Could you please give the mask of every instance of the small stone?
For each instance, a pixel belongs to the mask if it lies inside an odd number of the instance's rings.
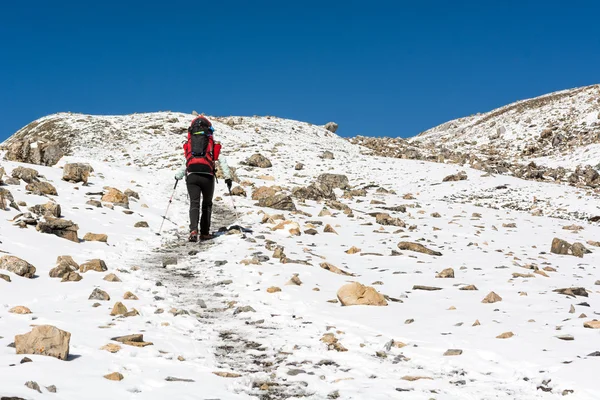
[[[82,280],[82,276],[79,273],[75,272],[70,272],[68,273],[63,275],[61,282],[76,282]]]
[[[451,268],[447,268],[438,273],[436,277],[437,278],[453,278],[455,277],[454,270]]]
[[[600,329],[600,321],[596,320],[591,320],[593,321],[584,322],[584,328],[596,329]]]
[[[104,277],[103,280],[110,282],[121,282],[121,280],[118,276],[113,273],[110,273]]]
[[[241,313],[252,312],[257,312],[250,306],[242,306],[244,307],[239,307],[234,311],[233,315],[237,315]]]
[[[326,224],[326,226],[324,228],[324,232],[327,233],[331,233],[338,234],[335,230],[330,224]]]
[[[459,288],[459,290],[475,291],[478,290],[476,286],[474,285],[467,285]]]
[[[37,382],[31,381],[29,381],[25,383],[25,386],[33,390],[35,390],[39,392],[39,393],[43,393],[42,392],[40,388],[40,387]]]
[[[88,300],[92,300],[109,301],[110,297],[108,293],[98,288],[95,288],[88,298]]]
[[[134,224],[135,229],[136,228],[149,228],[149,224],[145,221],[140,221]]]
[[[24,306],[15,306],[9,310],[10,313],[19,314],[30,314],[32,313],[30,309]]]
[[[105,379],[113,381],[120,381],[124,379],[124,376],[120,373],[118,372],[115,372],[105,375],[104,376]]]
[[[26,357],[24,357],[20,362],[20,364],[29,363],[29,362],[33,362],[30,358]]]
[[[83,239],[85,241],[96,241],[106,243],[108,239],[108,237],[106,234],[102,234],[86,233]]]
[[[127,313],[128,312],[127,308],[123,303],[119,302],[118,302],[114,305],[113,309],[110,314],[112,316],[123,315]]]
[[[294,285],[298,286],[302,285],[302,282],[299,277],[298,274],[296,274],[285,284],[288,285]]]
[[[494,292],[492,290],[482,301],[482,303],[493,303],[497,302],[502,301],[502,298]]]
[[[111,343],[108,344],[100,348],[103,350],[107,351],[111,353],[116,353],[122,349],[123,348],[119,345]]]
[[[462,355],[463,351],[464,350],[456,349],[449,349],[442,355],[447,356],[453,356]]]
[[[51,385],[46,387],[46,389],[49,391],[47,392],[53,393],[57,393],[57,389],[55,385]]]
[[[129,291],[128,291],[124,294],[123,298],[126,300],[138,300],[138,297],[136,295]]]
[[[345,253],[350,254],[355,254],[361,252],[361,249],[354,246],[351,247],[351,248],[345,251]]]
[[[274,287],[270,287],[266,290],[268,293],[272,293],[281,292],[281,289],[278,287],[272,286]]]
[[[515,335],[511,332],[506,332],[497,336],[496,338],[501,339],[505,339],[513,337]]]

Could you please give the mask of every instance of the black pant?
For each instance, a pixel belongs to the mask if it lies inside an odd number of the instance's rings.
[[[206,174],[192,173],[187,176],[186,183],[190,199],[190,231],[197,231],[199,222],[200,204],[200,198],[202,195],[202,215],[200,223],[200,235],[209,235],[211,219],[212,207],[212,202],[214,191],[214,176]]]

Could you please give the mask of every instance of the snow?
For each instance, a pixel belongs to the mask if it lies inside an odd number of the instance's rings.
[[[383,194],[369,187],[366,197],[337,198],[354,210],[353,217],[333,209],[331,217],[317,217],[325,203],[294,201],[304,215],[258,207],[251,198],[234,197],[241,219],[236,219],[223,182],[217,184],[214,229],[235,223],[252,229],[253,233],[220,236],[211,244],[185,244],[188,208],[184,185],[178,185],[169,214],[161,237],[156,234],[173,188],[173,176],[182,159],[181,144],[191,114],[165,113],[95,117],[73,114],[52,115],[39,122],[54,121],[73,134],[74,152],[51,168],[2,161],[7,174],[19,165],[35,168],[57,188],[64,217],[78,223],[80,238],[87,232],[108,234],[108,243],[74,242],[11,225],[16,210],[0,212],[0,250],[30,261],[37,269],[37,279],[25,279],[10,273],[12,283],[0,280],[0,357],[1,395],[36,399],[48,396],[24,387],[25,381],[37,381],[41,386],[56,385],[58,399],[87,399],[124,398],[239,399],[259,397],[325,399],[336,390],[342,399],[559,399],[564,389],[574,390],[573,399],[597,399],[595,358],[586,355],[600,350],[599,331],[582,327],[599,313],[598,250],[579,258],[548,253],[553,237],[585,243],[600,236],[598,225],[587,222],[587,217],[599,215],[597,193],[569,187],[495,176],[466,168],[467,181],[441,183],[444,177],[462,170],[458,166],[361,155],[361,148],[316,126],[272,117],[215,118],[216,136],[223,144],[223,153],[242,181],[256,186],[306,186],[322,173],[345,173],[354,188],[378,185],[397,194]],[[17,334],[28,332],[33,324],[50,324],[72,333],[70,360],[28,355],[34,363],[18,364],[23,357],[7,346]],[[332,303],[339,287],[355,280],[403,302],[390,301],[387,307],[349,306]],[[70,255],[79,263],[96,257],[107,261],[107,273],[86,272],[80,282],[63,283],[47,276],[58,255]],[[141,200],[130,202],[131,216],[122,210],[86,206],[87,192],[99,192],[105,186],[138,191]],[[308,221],[321,221],[317,235],[291,236],[286,229],[273,231],[274,224],[261,224],[263,214],[282,214],[305,229]],[[77,161],[89,162],[94,169],[89,187],[62,181],[61,165]],[[100,350],[112,337],[138,332],[155,345],[137,349],[126,345],[116,354]],[[443,254],[440,258],[406,251],[391,257],[399,241],[417,241]],[[386,212],[407,222],[407,229],[378,225],[368,212]],[[308,261],[311,265],[278,262],[265,247],[265,239],[278,243],[290,259]],[[257,151],[274,162],[271,169],[247,168],[240,163]],[[22,184],[4,187],[30,206],[49,199],[27,194]],[[108,315],[117,300],[139,311],[140,317],[117,318]],[[557,269],[546,277],[512,278],[512,273],[532,273],[527,264]],[[590,297],[570,299],[551,290],[574,286],[586,287]],[[94,309],[88,297],[96,286],[110,293],[111,300]],[[328,351],[320,337],[333,332],[348,352]],[[319,267],[324,260],[357,276],[337,275]],[[407,205],[407,213],[384,211],[370,201],[384,201],[386,206]],[[18,304],[31,308],[32,315],[16,315],[7,311]],[[256,265],[239,263],[260,253],[271,258]],[[491,305],[480,302],[492,290],[504,299]],[[452,266],[455,279],[437,279],[435,274]],[[126,377],[120,382],[107,381],[102,375],[117,371]],[[335,160],[322,160],[315,148],[334,152]],[[414,284],[441,287],[440,291],[413,291]],[[163,258],[178,255],[178,265],[162,267]],[[240,373],[240,378],[225,378],[212,374],[217,371]],[[102,279],[109,271],[118,275],[122,282],[107,282]],[[401,341],[408,346],[384,350],[389,340]],[[295,273],[304,283],[300,286],[285,285]],[[461,356],[442,356],[447,349],[463,349]],[[233,314],[239,306],[251,306],[256,312]],[[122,300],[125,291],[134,292],[140,300]],[[165,382],[167,376],[195,380],[191,382]],[[134,228],[135,221],[148,221],[150,229]],[[584,227],[579,232],[562,229],[572,223]],[[413,382],[401,380],[405,376],[431,377]],[[338,234],[323,233],[324,224],[330,224]],[[515,332],[511,339],[496,339],[502,332]],[[575,341],[562,341],[555,336],[573,334]],[[548,379],[552,393],[537,389]],[[458,290],[464,284],[476,285],[477,291]],[[361,253],[345,254],[352,245],[362,249]],[[176,316],[169,312],[173,308],[190,313]],[[303,171],[293,169],[297,161],[306,164]],[[267,293],[270,286],[281,287],[281,292]],[[402,199],[409,192],[416,200]],[[244,186],[250,197],[253,187]],[[270,391],[259,389],[266,382]],[[502,227],[515,222],[516,228]]]

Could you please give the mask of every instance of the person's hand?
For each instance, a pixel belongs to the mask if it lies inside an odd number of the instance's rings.
[[[232,180],[230,179],[226,179],[225,182],[227,186],[229,191],[231,190],[232,186]]]
[[[185,171],[180,171],[175,174],[175,179],[178,180],[182,180],[185,174]]]

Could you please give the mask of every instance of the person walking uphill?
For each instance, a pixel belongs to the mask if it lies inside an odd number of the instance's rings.
[[[200,223],[200,240],[209,240],[215,237],[210,232],[213,193],[214,195],[216,169],[217,164],[224,176],[227,187],[231,190],[232,182],[231,173],[225,158],[220,156],[221,144],[213,139],[214,129],[210,121],[205,116],[199,116],[192,121],[188,131],[187,141],[183,146],[185,158],[184,164],[174,177],[178,180],[185,178],[190,201],[190,231],[189,242],[198,242],[198,227]],[[202,202],[200,207],[201,197]]]

